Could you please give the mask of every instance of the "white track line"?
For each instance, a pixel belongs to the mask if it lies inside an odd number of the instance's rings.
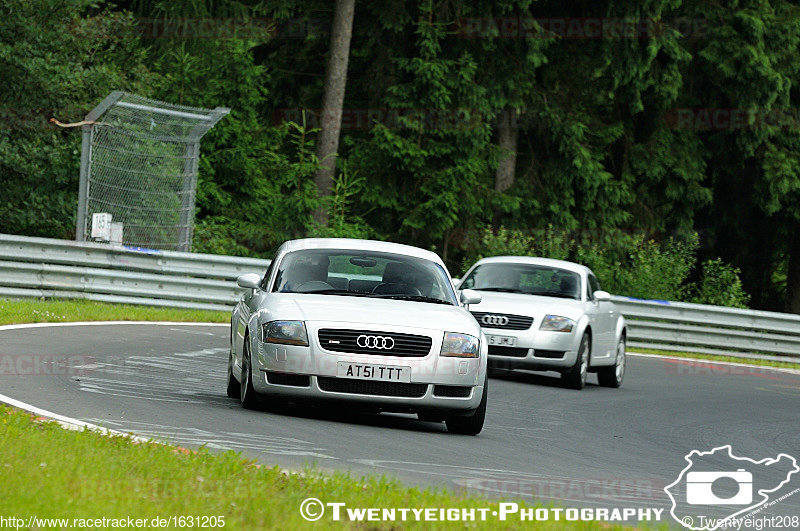
[[[95,431],[107,436],[122,436],[139,443],[156,442],[151,439],[107,428],[45,410],[7,396],[0,393],[0,402],[52,420],[67,429],[79,431],[85,429]],[[77,326],[135,325],[176,326],[221,326],[229,327],[229,324],[221,323],[208,323],[153,321],[92,321],[86,322],[30,323],[26,324],[4,325],[0,326],[0,331],[33,328]]]

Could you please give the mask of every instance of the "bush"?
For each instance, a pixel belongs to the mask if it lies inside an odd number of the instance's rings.
[[[740,276],[740,270],[723,262],[720,258],[712,260],[707,260],[702,265],[702,276],[700,281],[693,286],[693,295],[690,302],[742,308],[747,308],[751,297],[744,291]]]

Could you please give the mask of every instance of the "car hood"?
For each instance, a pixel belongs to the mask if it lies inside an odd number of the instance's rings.
[[[391,326],[466,333],[480,337],[480,327],[470,314],[462,308],[456,306],[422,302],[345,296],[307,294],[274,294],[265,307],[270,315],[263,317],[271,319],[285,319],[323,322],[330,323],[340,322],[348,326],[371,327]]]
[[[584,314],[583,305],[581,301],[552,297],[513,293],[479,291],[483,300],[477,304],[470,304],[470,311],[477,312],[487,312],[529,316],[540,319],[549,314],[564,316],[577,321]]]

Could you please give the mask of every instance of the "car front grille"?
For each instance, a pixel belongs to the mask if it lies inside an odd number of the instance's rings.
[[[427,388],[427,384],[418,384],[391,382],[385,382],[339,378],[325,377],[317,377],[318,387],[323,391],[374,396],[400,397],[409,398],[419,398],[425,395]]]
[[[322,348],[329,351],[376,355],[404,357],[424,357],[430,352],[432,345],[431,337],[391,332],[384,332],[332,329],[321,329],[318,333],[318,339]]]
[[[533,325],[533,318],[528,316],[523,316],[508,314],[485,312],[471,312],[474,317],[483,328],[488,328],[510,330],[527,330]]]
[[[434,385],[434,396],[450,398],[468,398],[472,392],[472,387],[443,385]]]
[[[498,346],[488,345],[488,354],[491,355],[503,356],[518,357],[522,358],[527,356],[528,349],[524,348],[508,347],[502,346]]]

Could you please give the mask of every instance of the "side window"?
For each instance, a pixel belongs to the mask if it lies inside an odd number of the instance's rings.
[[[600,290],[599,282],[593,274],[588,274],[588,300],[594,300],[593,292]]]
[[[261,289],[266,292],[268,282],[273,270],[277,255],[271,261],[265,274],[261,282]]]

